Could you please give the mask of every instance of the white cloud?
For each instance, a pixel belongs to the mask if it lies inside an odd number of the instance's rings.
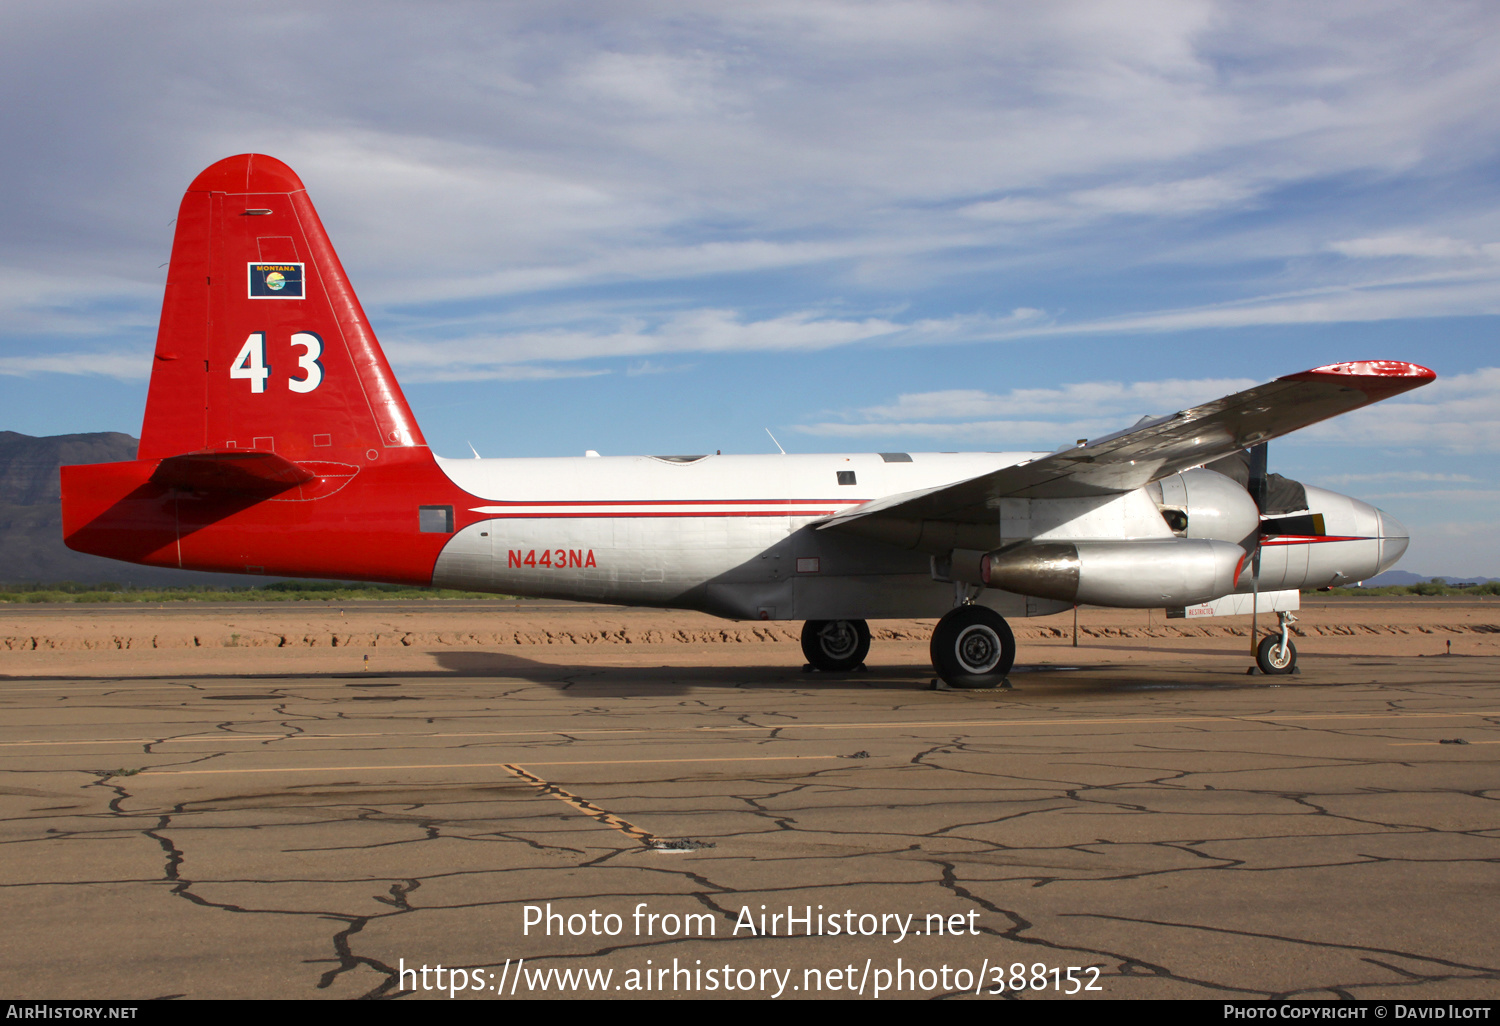
[[[907,326],[883,319],[846,320],[804,312],[757,321],[745,321],[730,310],[700,309],[679,313],[654,326],[637,317],[610,331],[548,329],[443,341],[403,340],[388,346],[393,363],[409,367],[515,364],[645,356],[650,354],[694,352],[741,352],[749,350],[817,350],[880,337],[907,330]]]
[[[675,373],[689,370],[694,366],[690,364],[676,364],[672,365],[660,364],[650,360],[640,360],[629,365],[625,372],[628,377],[632,377],[670,373]]]
[[[962,440],[1010,447],[1035,443],[1051,449],[1077,438],[1093,437],[1124,428],[1144,416],[1169,414],[1251,387],[1260,382],[1244,379],[1172,380],[1149,382],[1089,382],[1069,384],[1053,389],[1015,389],[1001,395],[975,389],[902,394],[892,403],[849,411],[841,420],[797,425],[796,430],[809,435],[846,438],[884,438],[907,437]]]
[[[1328,249],[1346,256],[1361,258],[1404,257],[1433,258],[1456,258],[1500,255],[1500,247],[1493,244],[1482,245],[1450,237],[1415,234],[1392,234],[1382,236],[1361,238],[1330,243]]]
[[[1401,568],[1431,576],[1440,575],[1449,577],[1500,576],[1500,537],[1493,518],[1477,520],[1421,522],[1407,521],[1412,530],[1411,545],[1401,563]],[[1432,510],[1431,503],[1423,502],[1420,508]]]
[[[967,205],[959,212],[975,219],[1020,224],[1048,222],[1069,227],[1111,216],[1155,216],[1173,218],[1201,215],[1207,211],[1246,207],[1259,190],[1247,183],[1219,177],[1199,177],[1174,181],[1112,185],[1072,192],[1050,199],[1021,196],[1009,196]]]
[[[816,351],[859,344],[916,345],[980,340],[1004,333],[1012,325],[1042,319],[1041,311],[1021,307],[1002,318],[967,316],[900,321],[882,317],[842,318],[819,311],[802,311],[752,321],[734,310],[708,308],[681,311],[653,319],[639,316],[618,319],[620,323],[608,328],[545,327],[434,340],[402,336],[385,343],[387,354],[403,376],[412,375],[414,380],[459,379],[467,375],[523,377],[527,372],[498,370],[533,365],[555,366],[563,362],[646,357],[663,354]]]
[[[462,366],[429,366],[400,372],[399,376],[402,381],[414,384],[485,381],[531,381],[594,377],[612,373],[607,369],[597,368],[494,364],[478,364]]]
[[[846,411],[839,419],[801,424],[795,430],[814,435],[847,438],[920,437],[1002,441],[1044,441],[1051,447],[1076,437],[1090,437],[1127,427],[1143,415],[1165,415],[1259,384],[1249,379],[1169,380],[1152,382],[1082,382],[1051,389],[1017,389],[1001,395],[974,389],[902,394],[892,403]],[[1500,368],[1484,368],[1473,373],[1448,376],[1408,394],[1317,424],[1288,436],[1287,441],[1313,445],[1334,444],[1384,449],[1436,448],[1465,452],[1500,452]],[[1481,479],[1461,474],[1401,470],[1349,474],[1330,479],[1330,483],[1384,480],[1399,480],[1441,483],[1477,483]],[[1389,493],[1389,498],[1420,494],[1465,497],[1487,494],[1475,490],[1453,489],[1421,493]]]
[[[1483,129],[1500,74],[1488,51],[1498,15],[1482,7],[1430,5],[1419,12],[1336,3],[1271,11],[1198,0],[1130,4],[999,5],[961,0],[805,0],[714,8],[669,1],[584,5],[585,17],[545,5],[259,4],[238,8],[148,2],[146,12],[82,1],[10,18],[0,78],[34,101],[8,109],[11,162],[0,161],[0,187],[28,198],[27,233],[8,232],[0,252],[76,253],[63,226],[91,224],[87,245],[154,246],[187,177],[213,157],[247,148],[278,153],[301,171],[363,277],[404,281],[408,298],[486,295],[615,279],[621,272],[690,276],[900,252],[909,262],[956,247],[1043,244],[1050,229],[1106,217],[1180,219],[1262,205],[1278,188],[1486,159],[1492,142]],[[1226,237],[1216,259],[1235,259],[1234,240]]]
[[[123,352],[71,352],[29,356],[0,356],[0,375],[26,377],[44,373],[70,375],[102,376],[130,382],[147,380],[152,362],[149,353]]]
[[[1330,443],[1398,449],[1429,448],[1466,452],[1500,452],[1500,367],[1486,367],[1470,373],[1441,376],[1433,383],[1404,395],[1314,426],[1290,437],[1299,441],[1318,444]]]
[[[1372,282],[1355,282],[1260,296],[1210,305],[1152,311],[1069,322],[1056,320],[1012,327],[996,337],[1013,339],[1052,336],[1128,335],[1275,325],[1299,325],[1500,314],[1500,267],[1441,274],[1415,275]]]
[[[901,395],[894,404],[862,408],[854,415],[864,421],[890,421],[909,418],[943,418],[956,419],[983,416],[1046,415],[1061,416],[1108,412],[1135,416],[1167,414],[1254,386],[1260,382],[1249,379],[1208,379],[1128,383],[1112,382],[1090,382],[1070,384],[1051,389],[1017,389],[1000,395],[977,390],[952,390]]]
[[[0,45],[0,83],[28,102],[7,105],[0,189],[19,198],[0,231],[0,327],[13,368],[41,366],[35,334],[112,335],[150,332],[175,203],[194,171],[226,153],[250,149],[282,155],[305,179],[369,307],[402,325],[391,354],[412,381],[592,374],[566,363],[679,354],[1134,335],[1188,330],[1500,314],[1500,210],[1490,197],[1500,68],[1492,53],[1500,12],[1483,5],[1374,6],[1343,2],[1264,9],[1207,0],[1016,5],[964,0],[781,0],[715,7],[669,0],[584,4],[580,12],[543,4],[264,3],[234,7],[157,2],[135,7],[80,0],[8,10]],[[591,321],[497,325],[530,293],[586,297],[604,311]],[[1029,422],[1023,396],[977,398],[973,424]],[[634,282],[679,314],[639,316],[618,283]],[[947,304],[950,280],[968,291],[980,275],[1000,300]],[[738,274],[766,299],[749,316],[723,279]],[[1161,412],[1182,402],[1125,396],[1111,411]],[[781,305],[762,277],[792,271],[796,289]],[[1197,289],[1176,286],[1205,267],[1236,270]],[[1121,288],[1116,270],[1171,269]],[[477,327],[454,340],[447,319],[473,316]],[[895,408],[880,423],[926,423]],[[913,321],[894,312],[914,306],[933,314]]]
[[[0,265],[0,331],[5,335],[104,335],[155,327],[157,311],[146,308],[154,299],[159,308],[160,289],[123,278],[84,271],[76,274],[47,273],[25,265]],[[165,269],[158,272],[165,279]]]
[[[1386,501],[1396,499],[1402,499],[1449,504],[1472,502],[1482,502],[1493,505],[1500,497],[1500,490],[1492,489],[1433,489],[1422,491],[1393,492],[1361,494],[1361,498],[1371,501]]]
[[[1440,482],[1451,483],[1479,483],[1480,479],[1465,474],[1439,473],[1420,471],[1380,471],[1370,473],[1344,474],[1321,477],[1320,481],[1330,486],[1350,484],[1360,482],[1385,481]]]
[[[1044,421],[995,420],[953,423],[919,422],[840,423],[830,422],[796,425],[793,430],[812,436],[854,439],[915,438],[972,443],[976,445],[1012,449],[1035,446],[1042,450],[1050,451],[1077,438],[1102,434],[1125,425],[1104,420],[1060,422]]]

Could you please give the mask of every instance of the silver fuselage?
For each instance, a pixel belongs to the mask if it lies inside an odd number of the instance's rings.
[[[456,533],[437,560],[433,585],[528,596],[695,609],[735,619],[830,619],[940,616],[955,604],[955,585],[933,571],[943,552],[816,528],[826,518],[869,501],[961,481],[1037,458],[1029,453],[919,453],[895,462],[879,454],[707,456],[694,460],[646,457],[438,460],[444,473],[476,500],[471,510],[486,518]],[[1305,588],[1360,580],[1395,562],[1405,547],[1405,529],[1370,505],[1326,490],[1308,488],[1309,501],[1323,516],[1327,537],[1268,540],[1260,550],[1258,587],[1262,590]],[[1148,541],[1174,538],[1157,500],[1142,490],[1090,498],[1007,500],[1005,514],[996,509],[994,548],[1023,541]],[[1009,616],[1043,615],[1068,607],[1068,603],[989,588],[977,600]],[[1201,501],[1191,523],[1212,525],[1227,519]],[[1258,584],[1245,572],[1236,590],[1247,591]]]

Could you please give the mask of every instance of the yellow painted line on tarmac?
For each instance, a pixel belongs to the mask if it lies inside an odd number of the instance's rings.
[[[690,728],[695,730],[734,732],[766,730],[821,729],[859,729],[863,728],[896,729],[907,727],[1022,727],[1045,726],[1167,724],[1209,722],[1240,722],[1249,723],[1354,719],[1387,720],[1395,719],[1500,716],[1500,711],[1468,712],[1334,713],[1296,714],[1251,714],[1236,716],[1147,717],[1040,719],[1022,719],[998,721],[918,721],[879,723],[822,723],[812,724],[788,723],[759,726],[742,725]]]
[[[654,847],[658,841],[655,836],[623,819],[555,785],[515,764],[504,764],[503,768],[514,776],[536,788],[540,793],[556,799],[568,806],[602,823],[649,847]]]
[[[667,732],[696,728],[663,728],[615,728],[588,730],[555,730],[468,732],[431,732],[415,733],[393,732],[361,732],[316,734],[306,733],[269,735],[207,734],[162,738],[35,740],[0,742],[0,747],[57,746],[96,744],[150,744],[155,745],[234,741],[258,742],[308,740],[336,740],[378,738],[423,739],[509,737],[522,736],[546,736],[584,734],[598,735]]]
[[[1390,746],[1435,746],[1445,744],[1445,742],[1437,741],[1417,741],[1413,742],[1396,742],[1390,743]],[[1468,741],[1462,741],[1462,745],[1485,745],[1500,744],[1500,740]],[[1454,742],[1446,742],[1446,744],[1454,745]]]
[[[6,687],[7,678],[0,674],[0,693],[51,692],[61,689],[76,693],[87,692],[132,692],[185,689],[204,692],[227,691],[241,691],[247,688],[264,687],[271,691],[299,691],[334,688],[368,687],[372,685],[355,683],[362,680],[377,682],[374,686],[392,686],[384,683],[391,675],[384,673],[370,673],[367,677],[352,671],[339,671],[341,675],[332,681],[324,682],[301,678],[238,678],[219,684],[176,681],[143,683],[124,678],[115,684],[83,685],[60,681],[51,684],[21,687]],[[519,683],[526,684],[546,684],[526,678],[489,677],[476,679],[403,681],[398,685],[403,688],[458,687]],[[268,694],[253,697],[258,698],[296,697]]]
[[[204,735],[191,737],[169,738],[74,739],[53,741],[35,740],[0,742],[0,747],[66,746],[97,744],[101,745],[118,744],[147,744],[194,743],[210,741],[270,741],[288,739],[294,735],[270,735],[262,737],[241,735]]]
[[[1002,728],[1161,725],[1204,723],[1265,723],[1337,720],[1406,721],[1417,719],[1442,719],[1500,716],[1500,711],[1438,712],[1271,714],[1235,716],[1149,717],[1036,719],[802,723],[793,722],[761,725],[699,725],[679,727],[603,728],[411,733],[395,732],[305,733],[272,735],[208,734],[161,738],[121,738],[45,740],[35,739],[0,742],[0,748],[127,744],[197,744],[207,742],[330,741],[378,738],[395,738],[403,740],[574,736],[597,736],[687,733],[732,733],[807,730],[880,730],[922,728]]]
[[[236,775],[280,773],[366,772],[371,771],[500,768],[509,770],[514,763],[461,763],[343,766],[314,766],[228,769],[163,770],[147,769],[139,771],[135,776]],[[572,766],[654,764],[668,765],[702,763],[737,763],[783,761],[829,760],[841,758],[835,755],[793,755],[789,756],[758,756],[680,759],[571,760],[527,763],[534,766]]]

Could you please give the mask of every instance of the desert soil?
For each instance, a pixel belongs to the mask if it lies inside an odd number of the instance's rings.
[[[17,606],[0,609],[0,676],[382,672],[452,669],[454,653],[464,653],[464,666],[483,673],[490,654],[497,669],[520,659],[550,664],[621,665],[792,665],[802,662],[798,622],[728,621],[693,612],[547,602],[436,602],[288,603],[231,606],[210,604]],[[1500,655],[1500,599],[1306,597],[1293,632],[1303,663],[1325,656]],[[1079,611],[1076,648],[1071,613],[1011,621],[1019,646],[1018,663],[1038,665],[1133,661],[1206,662],[1244,658],[1249,647],[1250,617],[1168,621],[1162,611],[1084,608]],[[871,665],[924,665],[933,619],[872,621]],[[1274,615],[1258,618],[1263,632],[1275,623]]]

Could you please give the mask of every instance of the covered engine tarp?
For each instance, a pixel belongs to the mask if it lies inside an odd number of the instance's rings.
[[[1265,502],[1260,511],[1264,516],[1277,516],[1308,509],[1308,502],[1304,486],[1299,482],[1274,473],[1267,473],[1265,481]],[[1205,469],[1211,470],[1233,479],[1249,491],[1251,458],[1248,450],[1243,450],[1205,465]]]

